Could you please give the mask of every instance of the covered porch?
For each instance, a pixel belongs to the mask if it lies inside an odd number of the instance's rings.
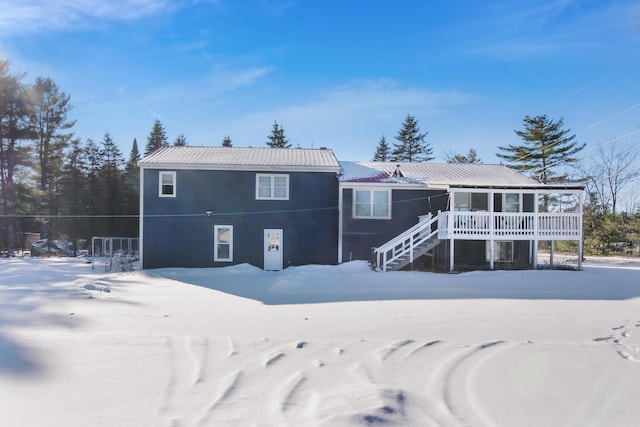
[[[449,188],[451,210],[438,213],[438,240],[449,240],[449,269],[453,272],[455,261],[455,240],[483,240],[487,242],[487,259],[492,270],[496,261],[501,261],[509,256],[509,242],[518,241],[531,241],[532,267],[536,268],[538,264],[538,246],[540,241],[571,240],[578,242],[578,269],[582,269],[582,211],[583,191],[581,187],[548,187],[544,188]]]

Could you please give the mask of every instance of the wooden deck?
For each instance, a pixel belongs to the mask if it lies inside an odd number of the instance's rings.
[[[523,213],[446,211],[439,214],[438,221],[438,239],[475,240],[582,240],[582,213]]]

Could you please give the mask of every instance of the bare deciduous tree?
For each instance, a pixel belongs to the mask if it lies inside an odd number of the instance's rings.
[[[633,144],[626,144],[618,142],[599,146],[578,168],[584,180],[589,194],[595,194],[604,212],[610,211],[616,215],[619,199],[623,190],[627,185],[637,180],[640,175],[640,168],[637,163],[639,152]]]

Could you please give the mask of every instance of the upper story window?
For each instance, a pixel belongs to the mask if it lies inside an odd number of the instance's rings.
[[[355,189],[353,212],[354,212],[354,218],[387,219],[391,218],[391,190],[381,190]]]
[[[176,171],[159,171],[159,197],[176,197]]]
[[[256,174],[256,200],[289,200],[289,175],[282,174],[277,175],[271,174]]]
[[[454,192],[454,211],[488,211],[488,193]]]
[[[519,193],[504,193],[503,198],[504,196],[503,202],[504,212],[520,212],[520,208],[521,204],[520,195]]]

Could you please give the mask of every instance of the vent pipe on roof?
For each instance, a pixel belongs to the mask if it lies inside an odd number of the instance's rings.
[[[396,168],[392,175],[394,177],[404,177],[400,169],[400,164],[398,164],[397,163]]]

